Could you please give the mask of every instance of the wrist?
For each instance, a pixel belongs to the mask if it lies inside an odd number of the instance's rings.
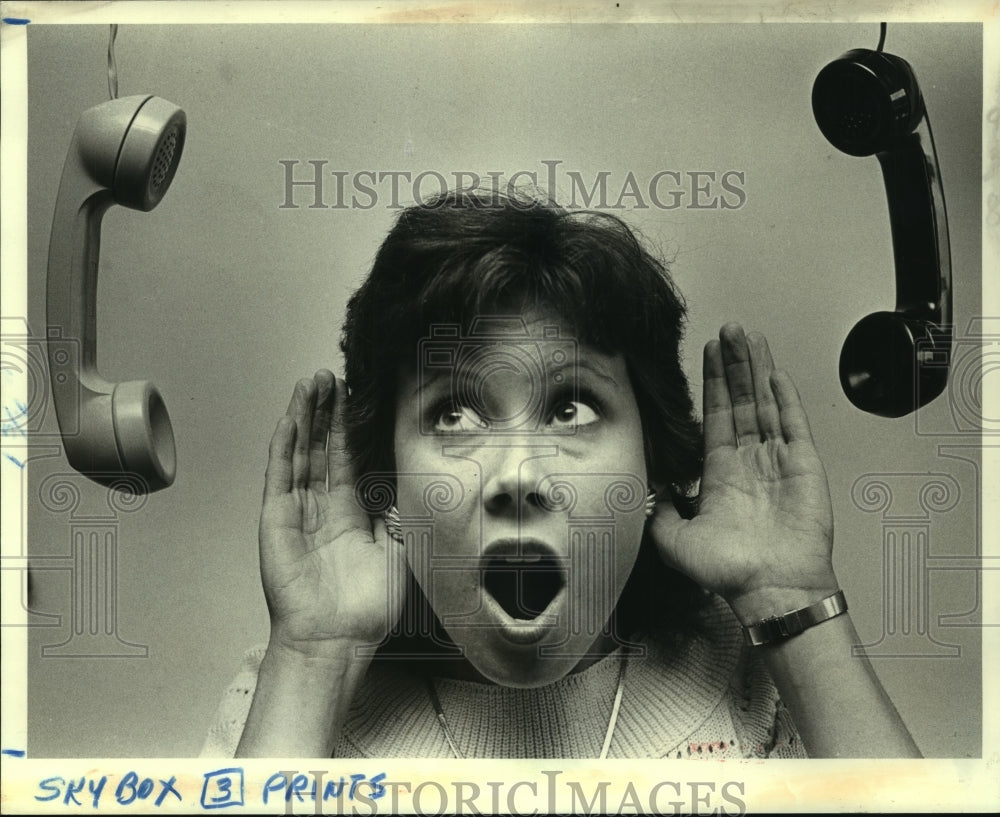
[[[765,619],[808,607],[836,593],[840,588],[836,578],[832,576],[828,579],[809,586],[773,586],[763,587],[728,597],[726,600],[741,624],[745,627],[759,622]]]
[[[320,642],[314,645],[315,649],[303,651],[299,645],[289,647],[273,632],[258,673],[254,696],[236,756],[273,757],[329,757],[333,751],[344,720],[370,662],[370,658],[356,650],[354,645]]]
[[[305,653],[297,648],[292,648],[272,638],[262,659],[258,680],[267,679],[269,687],[283,696],[296,701],[307,708],[323,709],[327,702],[340,702],[345,698],[350,701],[371,664],[371,654],[357,650],[355,644],[333,644],[324,642],[313,651]]]
[[[752,647],[782,643],[816,626],[846,613],[848,609],[843,591],[837,591],[814,604],[788,611],[780,616],[772,616],[750,625],[743,627],[744,642]]]
[[[347,639],[299,640],[288,638],[279,631],[272,628],[267,647],[266,655],[289,666],[304,668],[329,669],[344,668],[361,663],[366,666],[370,662],[373,651],[372,646]]]

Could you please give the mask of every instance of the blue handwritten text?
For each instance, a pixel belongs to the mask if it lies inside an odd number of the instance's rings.
[[[71,804],[83,805],[85,800],[95,809],[99,807],[103,793],[107,792],[110,799],[110,788],[106,788],[108,781],[108,775],[103,775],[99,778],[90,778],[84,777],[68,779],[58,776],[43,779],[39,784],[39,789],[45,794],[36,794],[35,799],[40,802],[60,800],[65,807]],[[167,780],[159,779],[156,783],[152,778],[140,777],[135,771],[129,771],[120,781],[114,790],[113,798],[121,806],[147,802],[156,794],[153,804],[159,808],[169,795],[182,802],[182,795],[175,789],[176,777],[172,776]]]

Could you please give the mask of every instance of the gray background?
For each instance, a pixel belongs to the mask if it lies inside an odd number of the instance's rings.
[[[745,171],[746,205],[737,210],[649,209],[623,213],[664,253],[691,309],[686,358],[696,391],[700,389],[700,347],[728,319],[766,332],[778,363],[791,371],[802,392],[830,479],[836,516],[835,563],[864,643],[877,642],[885,631],[883,537],[900,525],[928,531],[930,556],[975,555],[979,534],[978,437],[964,426],[978,399],[967,345],[960,345],[955,387],[916,417],[884,420],[854,410],[840,391],[836,367],[842,339],[857,318],[893,304],[892,255],[884,190],[876,159],[851,159],[828,145],[814,124],[808,97],[820,67],[849,48],[876,46],[878,25],[699,26],[122,26],[116,43],[121,95],[152,92],[186,109],[189,137],[174,184],[150,215],[114,209],[105,218],[100,280],[98,353],[102,372],[111,380],[151,378],[165,395],[178,441],[177,483],[130,511],[118,511],[118,635],[149,650],[146,658],[42,658],[41,648],[67,640],[72,616],[69,570],[37,570],[31,606],[54,626],[32,628],[29,646],[29,754],[33,756],[185,756],[197,753],[210,717],[245,648],[266,638],[267,618],[257,572],[256,529],[268,440],[296,378],[341,363],[337,344],[345,300],[360,282],[394,214],[382,200],[374,210],[284,209],[283,159],[328,160],[327,170],[538,171],[549,158],[589,180],[608,170],[614,199],[628,170],[643,182],[659,170]],[[933,124],[950,217],[957,333],[980,314],[981,30],[977,25],[890,25],[885,49],[906,58],[918,74]],[[956,645],[956,657],[875,658],[876,668],[926,756],[980,756],[981,666],[977,575],[969,569],[927,573],[927,635],[910,643]],[[66,150],[80,111],[107,99],[107,26],[29,27],[29,325],[43,338],[45,270],[51,216]],[[106,489],[70,475],[82,497],[75,517],[40,505],[41,486],[50,476],[71,473],[60,455],[29,464],[29,547],[33,557],[65,556],[78,516],[109,509]],[[885,474],[891,503],[880,512],[876,495],[852,498],[852,486],[869,474]],[[920,487],[945,483],[947,498],[929,499]],[[42,431],[57,431],[50,412]]]

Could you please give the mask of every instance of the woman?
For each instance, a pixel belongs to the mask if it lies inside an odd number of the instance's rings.
[[[917,756],[917,749],[865,658],[850,656],[857,637],[832,568],[833,519],[826,479],[794,384],[773,365],[765,338],[728,323],[704,349],[703,429],[696,420],[679,357],[684,306],[662,268],[619,219],[605,214],[568,212],[538,198],[458,191],[402,213],[376,257],[371,274],[349,304],[342,342],[350,391],[327,370],[299,383],[271,441],[260,527],[261,573],[272,625],[267,647],[251,653],[224,702],[203,753],[251,756],[510,756],[514,757]],[[764,621],[793,611],[780,625]]]

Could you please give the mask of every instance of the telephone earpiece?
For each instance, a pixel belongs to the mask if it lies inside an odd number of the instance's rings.
[[[145,490],[152,491],[169,486],[175,478],[176,458],[173,432],[164,401],[155,386],[146,381],[110,383],[101,378],[96,365],[96,297],[102,218],[113,204],[148,212],[158,204],[172,181],[182,152],[187,120],[182,110],[157,96],[141,95],[111,100],[86,110],[78,120],[62,173],[50,240],[47,274],[47,312],[48,338],[79,342],[79,376],[57,360],[61,344],[47,343],[53,399],[67,457],[73,468],[100,483],[110,485],[126,474],[138,476]]]
[[[814,82],[811,100],[815,119],[824,136],[841,151],[853,156],[876,156],[881,166],[888,199],[896,282],[896,310],[875,313],[860,320],[846,337],[840,359],[840,382],[850,402],[860,409],[879,416],[900,417],[921,407],[940,395],[946,387],[951,353],[951,266],[946,208],[931,130],[915,75],[904,59],[883,52],[858,49],[849,51],[822,69]]]

